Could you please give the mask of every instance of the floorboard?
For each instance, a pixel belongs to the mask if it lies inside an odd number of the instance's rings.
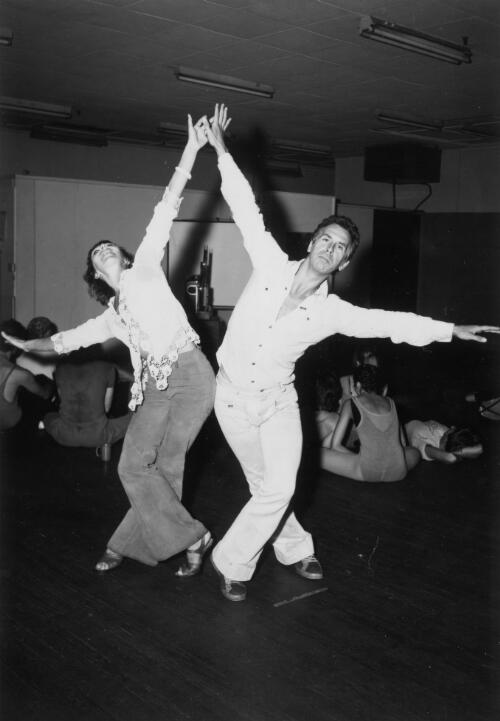
[[[221,597],[214,572],[208,565],[199,577],[181,580],[174,575],[179,559],[172,559],[152,569],[128,560],[115,572],[100,576],[92,570],[108,536],[128,506],[115,471],[121,447],[115,446],[110,464],[103,464],[91,450],[60,448],[41,432],[3,448],[1,495],[2,677],[0,718],[4,721],[354,721],[490,721],[500,718],[498,658],[500,426],[493,422],[479,421],[486,450],[482,458],[452,467],[422,462],[403,483],[364,485],[304,467],[300,477],[301,518],[314,535],[326,575],[322,582],[307,582],[278,564],[270,550],[265,552],[244,604],[231,604]],[[220,538],[247,496],[240,468],[211,420],[194,448],[188,463],[186,497],[188,506]]]

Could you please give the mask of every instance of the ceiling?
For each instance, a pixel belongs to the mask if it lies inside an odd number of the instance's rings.
[[[73,107],[72,119],[56,122],[74,132],[74,125],[107,140],[145,144],[175,144],[175,126],[184,127],[188,111],[195,117],[209,112],[216,101],[227,103],[233,120],[231,128],[237,139],[257,130],[270,140],[300,143],[299,157],[308,154],[311,164],[325,162],[325,158],[362,155],[365,147],[407,140],[435,145],[447,149],[500,142],[500,2],[494,0],[243,0],[0,0],[0,26],[13,31],[13,46],[0,48],[1,95]],[[361,16],[371,15],[458,43],[466,36],[473,55],[471,65],[453,65],[363,38],[358,34]],[[174,72],[180,65],[273,86],[273,99],[260,98],[231,91],[203,87],[179,81]],[[5,126],[30,129],[55,123],[45,118],[8,111],[0,115]],[[417,129],[377,120],[379,112],[441,126],[434,130]],[[160,121],[174,125],[173,137],[158,134]],[[287,150],[277,159],[295,160],[295,151]]]

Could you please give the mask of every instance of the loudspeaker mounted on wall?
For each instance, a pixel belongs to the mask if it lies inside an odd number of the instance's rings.
[[[436,183],[440,181],[441,153],[439,148],[413,144],[392,144],[394,145],[376,146],[365,148],[364,179],[368,181],[382,182],[394,184],[417,184]]]

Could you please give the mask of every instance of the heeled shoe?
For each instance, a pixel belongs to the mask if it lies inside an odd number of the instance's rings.
[[[188,577],[196,575],[201,572],[204,556],[213,544],[213,538],[208,530],[194,548],[190,546],[186,551],[186,557],[185,561],[176,572],[175,575],[181,577]]]
[[[102,573],[107,572],[114,569],[121,564],[123,560],[123,556],[107,548],[105,552],[96,565],[95,568],[96,571]]]

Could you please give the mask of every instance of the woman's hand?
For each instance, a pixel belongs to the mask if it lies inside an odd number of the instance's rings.
[[[54,344],[50,337],[37,339],[25,340],[10,335],[3,332],[2,333],[3,338],[11,345],[27,353],[54,353]]]
[[[206,116],[204,116],[197,121],[194,125],[190,114],[188,114],[188,140],[187,145],[193,148],[197,153],[207,142],[207,138],[205,129],[208,122]]]
[[[23,351],[28,352],[28,345],[29,341],[18,338],[10,335],[4,332],[0,333],[4,339],[11,345]]]

